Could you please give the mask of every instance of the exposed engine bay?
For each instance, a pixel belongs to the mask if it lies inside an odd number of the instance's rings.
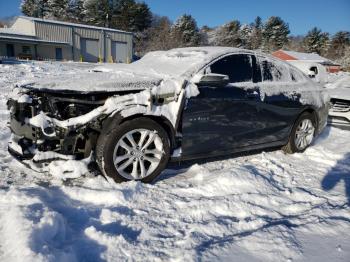
[[[16,89],[17,94],[8,100],[8,108],[11,114],[10,123],[10,127],[13,134],[9,146],[9,150],[24,159],[31,159],[35,162],[66,158],[69,157],[76,159],[88,158],[94,147],[101,132],[106,119],[118,115],[120,118],[127,117],[137,114],[163,115],[170,112],[169,110],[162,110],[161,107],[170,103],[180,104],[178,101],[179,95],[173,92],[166,94],[152,94],[151,90],[145,90],[141,92],[136,90],[131,91],[111,92],[94,92],[81,94],[76,92],[50,92],[21,87]],[[169,114],[167,118],[173,118]],[[184,91],[182,90],[182,100]]]

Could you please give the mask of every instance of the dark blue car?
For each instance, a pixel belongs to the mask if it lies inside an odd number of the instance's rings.
[[[93,70],[54,78],[43,79],[18,87],[13,97],[7,102],[11,113],[11,128],[13,135],[9,145],[9,151],[17,157],[23,159],[29,159],[38,164],[42,162],[68,157],[78,159],[86,158],[92,155],[104,175],[112,178],[117,182],[132,180],[153,181],[166,167],[169,159],[183,160],[223,155],[231,153],[276,146],[280,146],[286,153],[303,152],[326,125],[329,106],[328,98],[319,86],[293,66],[262,53],[239,49],[222,47],[200,47],[151,52],[141,59],[129,65],[100,65]]]

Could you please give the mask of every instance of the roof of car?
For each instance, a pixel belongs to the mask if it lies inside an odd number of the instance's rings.
[[[234,53],[255,53],[253,52],[255,51],[238,48],[231,47],[213,46],[205,46],[201,47],[190,47],[178,48],[172,49],[166,52],[192,53],[190,52],[201,52],[210,56],[217,56],[221,54]]]

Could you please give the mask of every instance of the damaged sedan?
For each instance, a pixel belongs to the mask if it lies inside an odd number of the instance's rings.
[[[15,88],[7,104],[11,114],[10,125],[12,136],[9,145],[9,152],[21,160],[29,160],[38,163],[60,159],[82,159],[89,158],[96,161],[102,173],[118,182],[133,180],[152,182],[166,167],[169,160],[182,160],[224,155],[235,152],[279,146],[288,153],[303,152],[326,125],[329,106],[329,100],[320,87],[296,68],[284,62],[261,53],[240,49],[220,47],[197,47],[151,52],[138,61],[131,64],[103,65],[80,74],[70,74],[57,78],[47,78],[24,84]]]

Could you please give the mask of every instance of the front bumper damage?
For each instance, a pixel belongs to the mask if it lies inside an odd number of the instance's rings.
[[[74,158],[83,158],[89,156],[91,149],[91,145],[96,138],[99,131],[100,122],[102,115],[99,116],[86,123],[82,123],[79,125],[64,125],[64,121],[59,120],[51,114],[43,112],[42,102],[39,97],[23,94],[18,98],[8,100],[8,108],[10,112],[10,117],[9,126],[12,132],[11,138],[8,144],[8,149],[10,153],[20,160],[32,159],[36,162],[47,160],[61,159]],[[23,95],[28,97],[31,99],[23,99]]]
[[[123,118],[129,117],[135,115],[144,115],[161,116],[169,120],[175,130],[178,123],[180,108],[183,104],[185,100],[185,91],[181,85],[181,89],[175,90],[161,94],[148,89],[137,93],[107,96],[103,103],[96,104],[82,114],[68,118],[62,118],[59,110],[50,107],[52,102],[33,92],[19,89],[14,97],[10,98],[7,105],[10,112],[10,119],[9,126],[12,132],[11,140],[9,142],[8,149],[10,153],[20,160],[32,160],[37,163],[60,159],[81,159],[89,157],[93,151],[99,135],[103,129],[103,125],[106,119],[117,115]],[[67,103],[67,107],[72,106],[73,100],[71,104]]]

